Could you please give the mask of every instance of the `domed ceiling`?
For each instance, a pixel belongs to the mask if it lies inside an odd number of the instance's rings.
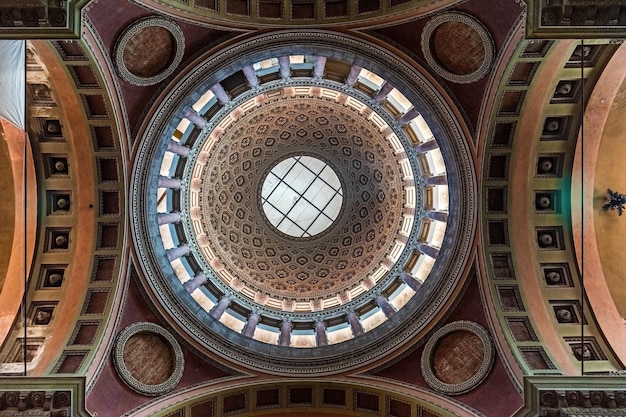
[[[371,274],[382,266],[389,268],[394,262],[391,254],[395,241],[403,247],[409,235],[400,235],[405,214],[409,223],[413,223],[414,207],[404,207],[404,181],[414,189],[414,177],[403,174],[391,144],[371,121],[363,118],[356,111],[334,101],[300,96],[265,101],[235,120],[210,150],[211,141],[205,142],[193,169],[202,169],[196,191],[192,183],[190,199],[198,202],[190,207],[192,221],[198,219],[202,225],[199,249],[222,260],[226,270],[235,277],[230,286],[244,285],[255,292],[254,299],[274,298],[282,300],[283,308],[309,300],[312,310],[324,309],[328,298],[350,298],[349,292],[368,278],[374,284]],[[273,178],[278,184],[262,192]]]
[[[143,137],[140,162],[134,169],[135,193],[149,189],[148,199],[134,198],[138,228],[137,249],[159,302],[187,333],[211,351],[276,372],[330,372],[372,360],[376,350],[397,346],[424,328],[460,281],[472,235],[471,200],[460,200],[458,191],[467,190],[472,196],[474,178],[459,129],[438,113],[449,112],[437,92],[407,85],[369,45],[347,38],[339,41],[313,33],[312,45],[296,51],[273,50],[275,36],[259,37],[220,54],[203,58],[168,94]],[[367,67],[362,55],[346,51],[349,42],[368,55]],[[310,352],[310,365],[301,365],[302,348]],[[333,77],[330,70],[339,66],[346,78]],[[231,62],[230,66],[212,66],[212,61]],[[425,83],[418,74],[410,74],[420,85]],[[353,352],[353,358],[346,361],[347,351]]]

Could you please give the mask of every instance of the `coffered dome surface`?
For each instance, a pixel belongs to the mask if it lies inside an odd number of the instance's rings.
[[[404,205],[403,174],[391,144],[371,121],[342,104],[318,98],[295,97],[286,99],[266,101],[234,121],[212,149],[205,145],[200,153],[195,166],[202,166],[201,184],[198,191],[198,205],[191,208],[192,216],[201,219],[202,233],[199,237],[200,245],[205,251],[221,260],[225,271],[257,292],[257,297],[274,297],[294,302],[321,299],[333,296],[350,299],[350,290],[366,279],[374,286],[372,274],[382,267],[388,269],[393,263],[391,252],[402,228]],[[344,191],[343,204],[337,220],[322,233],[311,237],[295,238],[282,233],[269,223],[261,207],[261,188],[269,170],[278,162],[291,155],[310,155],[326,162],[337,173]],[[406,241],[408,235],[399,237]]]

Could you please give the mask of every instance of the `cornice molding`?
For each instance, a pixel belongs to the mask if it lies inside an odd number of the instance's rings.
[[[62,1],[42,0],[41,3],[45,3],[45,8],[40,5],[25,5],[23,0],[4,0],[1,7],[15,16],[17,11],[22,19],[19,24],[8,25],[0,21],[0,39],[80,39],[82,23],[82,11],[91,0],[70,0]]]

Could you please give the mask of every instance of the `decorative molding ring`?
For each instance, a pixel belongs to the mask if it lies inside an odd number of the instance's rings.
[[[466,84],[476,82],[485,77],[489,72],[492,66],[495,55],[495,49],[494,42],[489,32],[484,25],[473,17],[464,13],[455,12],[441,14],[432,18],[426,23],[421,36],[421,47],[428,65],[436,71],[440,75],[447,80],[455,83]],[[450,71],[439,64],[437,60],[433,55],[431,49],[431,43],[432,37],[439,26],[447,22],[459,22],[468,26],[476,32],[482,42],[483,47],[485,51],[485,56],[483,61],[479,68],[470,74],[457,74]]]
[[[457,395],[466,393],[477,387],[487,376],[493,364],[494,357],[493,350],[493,345],[489,334],[486,329],[474,322],[468,321],[457,321],[448,324],[436,331],[428,341],[425,346],[421,359],[421,369],[424,378],[430,387],[440,392],[451,395]],[[466,331],[478,336],[484,347],[484,352],[483,359],[478,369],[474,375],[462,383],[454,384],[445,383],[438,378],[435,374],[432,366],[433,356],[438,343],[446,336],[456,331]]]
[[[159,83],[171,75],[176,69],[182,60],[185,48],[185,39],[183,31],[177,24],[170,20],[158,17],[148,17],[135,22],[125,29],[118,39],[114,48],[115,67],[120,77],[125,81],[136,86],[147,86]],[[126,66],[124,62],[124,51],[128,43],[137,33],[146,28],[155,26],[163,28],[169,32],[174,40],[176,52],[169,65],[156,75],[147,77],[143,77],[132,73]]]
[[[134,391],[147,396],[157,396],[171,391],[179,382],[182,377],[184,368],[184,358],[182,350],[176,339],[165,329],[153,323],[145,322],[135,323],[123,329],[117,337],[113,354],[113,359],[117,373],[125,384]],[[125,345],[131,337],[143,332],[155,334],[163,338],[165,342],[169,344],[175,361],[173,371],[167,380],[161,384],[151,385],[142,382],[135,378],[127,367],[123,357]]]

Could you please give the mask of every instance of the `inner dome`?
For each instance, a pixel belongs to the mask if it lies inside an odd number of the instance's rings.
[[[327,310],[360,297],[381,280],[407,248],[408,235],[416,224],[415,197],[404,200],[406,195],[416,196],[414,172],[407,163],[404,170],[399,161],[406,159],[399,142],[391,141],[372,120],[340,102],[340,96],[331,99],[316,97],[316,89],[300,89],[300,94],[294,96],[292,90],[279,85],[271,91],[253,98],[255,107],[243,102],[239,108],[247,108],[245,113],[234,110],[228,114],[229,124],[206,135],[197,155],[188,159],[190,172],[197,172],[199,181],[190,183],[189,215],[195,227],[189,236],[198,242],[206,269],[211,268],[223,284],[252,301],[280,311],[303,312]],[[267,179],[274,177],[271,171],[288,166],[298,156],[307,156],[309,162],[318,160],[333,167],[337,178],[329,190],[341,188],[337,181],[341,178],[346,187],[341,196],[334,195],[330,215],[337,218],[322,231],[303,239],[302,234],[288,233],[273,224],[272,219],[282,220],[282,215],[268,216],[268,204],[261,204]],[[269,197],[270,201],[286,211],[291,202]],[[303,164],[296,164],[304,178]],[[290,198],[298,198],[294,191]]]
[[[269,222],[281,232],[294,237],[310,237],[318,234],[325,230],[335,221],[341,209],[343,192],[340,181],[333,169],[323,161],[314,157],[298,155],[290,157],[276,164],[264,180],[261,194],[263,210]]]

